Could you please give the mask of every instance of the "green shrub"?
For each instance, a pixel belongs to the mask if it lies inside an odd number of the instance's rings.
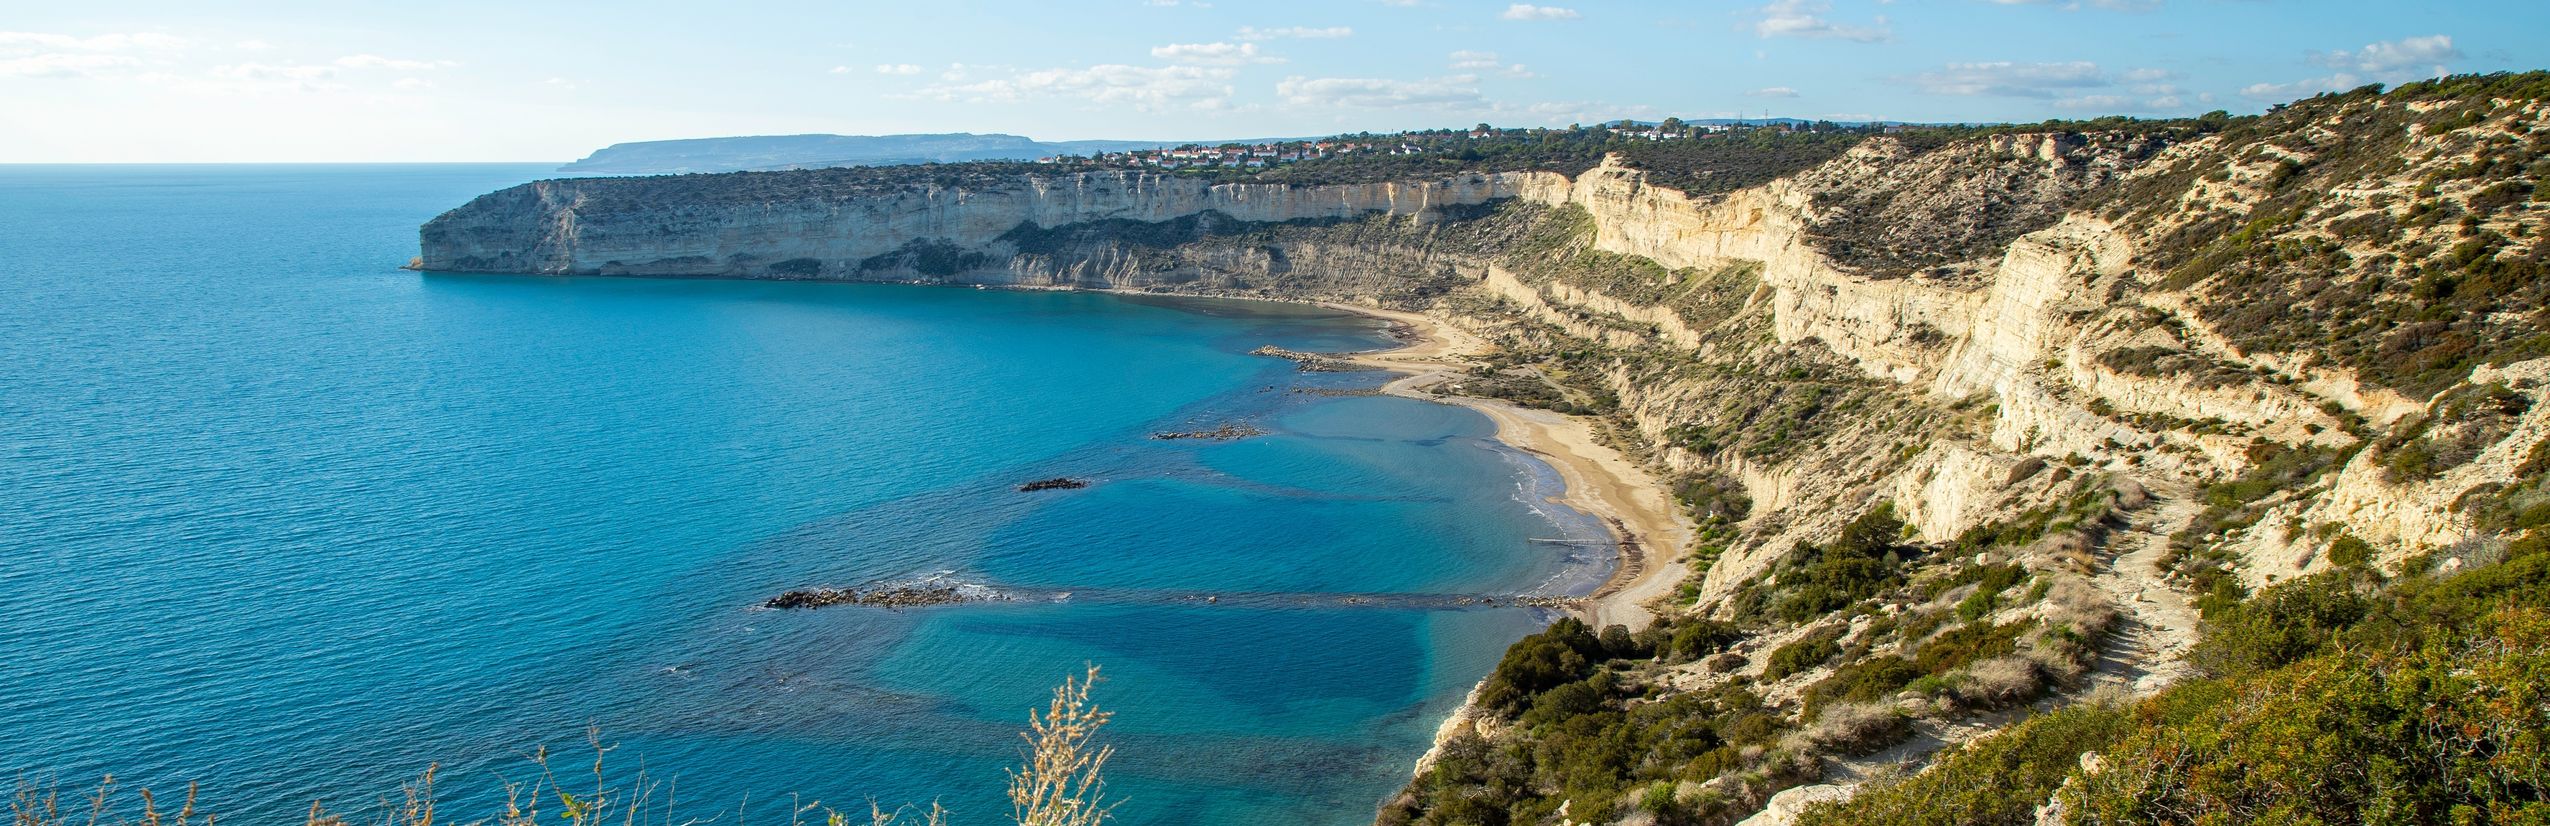
[[[1774,650],[1766,662],[1763,674],[1765,680],[1779,680],[1800,672],[1817,667],[1839,655],[1841,651],[1837,641],[1847,629],[1839,625],[1818,630]]]
[[[1996,625],[1985,622],[1971,622],[1941,634],[1920,646],[1914,656],[1914,663],[1923,673],[1938,674],[1982,660],[2007,655],[2015,651],[2017,637],[2033,623],[2024,621]]]
[[[2207,616],[2201,640],[2188,656],[2191,664],[2213,676],[2239,676],[2276,668],[2319,653],[2334,641],[2337,633],[2365,616],[2369,606],[2357,573],[2332,571],[2287,582],[2268,589],[2226,611]]]
[[[1745,636],[1735,625],[1703,618],[1686,618],[1673,621],[1669,626],[1669,637],[1657,647],[1668,662],[1687,662],[1721,651]]]
[[[2146,728],[2106,751],[2112,764],[2069,795],[2080,821],[2103,823],[2550,823],[2550,714],[2550,615],[2534,608],[2499,613],[2479,640],[2440,640],[2414,651],[2322,656],[2236,682],[2232,700],[2207,705],[2182,723]]]
[[[1542,726],[1595,712],[1611,701],[1617,688],[1617,679],[1610,671],[1598,671],[1587,679],[1559,686],[1542,693],[1533,700],[1529,709],[1519,718],[1526,726]]]
[[[1739,615],[1764,613],[1794,625],[1847,607],[1902,583],[1902,559],[1914,551],[1900,543],[1904,524],[1894,516],[1890,503],[1880,505],[1849,523],[1833,541],[1820,545],[1799,545],[1772,570],[1777,579],[1776,594],[1757,594],[1754,606],[1740,606]]]
[[[1482,706],[1512,715],[1525,709],[1539,693],[1583,679],[1591,674],[1604,657],[1601,644],[1582,622],[1571,617],[1560,619],[1546,630],[1528,637],[1509,648],[1483,687],[1480,696]]]
[[[1910,684],[1927,675],[1919,667],[1900,657],[1880,655],[1844,666],[1832,675],[1808,688],[1804,695],[1804,708],[1800,717],[1806,720],[1814,720],[1825,706],[1838,703],[1866,703],[1890,698]]]

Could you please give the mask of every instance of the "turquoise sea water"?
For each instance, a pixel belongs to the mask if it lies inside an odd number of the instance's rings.
[[[1527,538],[1589,530],[1580,516],[1530,507],[1548,471],[1488,442],[1489,423],[1457,407],[1292,391],[1372,385],[1377,376],[1302,375],[1250,348],[1357,349],[1385,343],[1371,321],[1285,306],[895,286],[421,275],[392,268],[414,254],[415,225],[472,195],[540,175],[531,166],[0,167],[0,775],[171,788],[193,780],[226,823],[292,822],[317,797],[355,808],[438,762],[448,821],[491,816],[502,779],[529,780],[525,751],[578,745],[588,724],[619,745],[615,764],[673,776],[692,815],[747,806],[744,823],[785,823],[788,794],[840,804],[942,800],[962,825],[1003,820],[999,789],[1028,708],[1085,661],[1105,667],[1123,823],[1356,823],[1401,781],[1440,717],[1538,617],[1521,609],[1454,609],[1397,594],[1501,594],[1579,586],[1591,573]],[[755,609],[782,589],[936,576],[1019,593],[1020,600],[909,611]],[[1271,435],[1236,442],[1152,441],[1150,432],[1207,428],[1250,421]],[[1019,494],[1014,484],[1063,474],[1097,480],[1090,489]]]

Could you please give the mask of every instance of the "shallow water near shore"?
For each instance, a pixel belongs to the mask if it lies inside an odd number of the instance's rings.
[[[744,805],[743,823],[786,823],[789,794],[839,805],[943,801],[961,825],[1002,821],[1000,787],[1028,709],[1086,661],[1105,666],[1123,823],[1361,823],[1404,778],[1439,720],[1541,612],[1456,598],[1588,591],[1611,560],[1534,538],[1587,538],[1601,526],[1546,503],[1555,475],[1494,441],[1488,420],[1452,405],[1324,392],[1377,386],[1379,374],[1303,374],[1249,349],[1352,350],[1388,344],[1373,320],[1293,305],[870,285],[421,275],[392,269],[413,254],[416,224],[476,194],[543,174],[522,166],[0,168],[0,492],[0,772],[82,785],[102,775],[166,790],[194,780],[226,823],[293,820],[318,796],[355,809],[437,762],[448,821],[488,818],[534,745],[573,750],[590,724],[618,745],[616,765],[677,777],[681,806],[700,818]],[[781,590],[929,578],[979,584],[1017,599],[912,610],[767,611],[755,605]],[[1245,421],[1268,435],[1233,441],[1149,439]],[[1018,483],[1062,475],[1091,480],[1089,488],[1019,493]]]

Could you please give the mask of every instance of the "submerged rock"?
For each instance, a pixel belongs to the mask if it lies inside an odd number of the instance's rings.
[[[1251,351],[1251,355],[1282,358],[1296,362],[1299,372],[1359,372],[1377,369],[1330,355],[1293,351],[1272,345],[1265,345]]]

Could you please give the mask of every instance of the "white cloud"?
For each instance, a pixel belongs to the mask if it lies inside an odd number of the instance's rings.
[[[1760,38],[1789,37],[1847,40],[1857,42],[1880,42],[1892,39],[1891,26],[1884,16],[1876,17],[1871,25],[1857,25],[1834,22],[1823,16],[1830,11],[1830,3],[1819,0],[1775,0],[1755,10],[1758,17],[1753,28]]]
[[[68,78],[88,76],[104,70],[137,66],[139,61],[125,55],[94,54],[44,53],[24,57],[0,58],[0,77],[53,78]]]
[[[334,62],[336,66],[355,69],[385,69],[403,71],[418,71],[452,67],[459,64],[452,61],[431,61],[390,58],[371,54],[357,54],[337,58]]]
[[[45,78],[76,78],[143,66],[147,62],[164,62],[164,54],[186,46],[189,40],[160,33],[111,33],[84,37],[55,33],[0,31],[0,77]]]
[[[2145,114],[2177,111],[2185,108],[2183,100],[2174,94],[2145,97],[2110,94],[2092,94],[2059,99],[2053,104],[2058,109],[2096,114]]]
[[[1172,44],[1152,48],[1149,53],[1154,57],[1174,63],[1197,65],[1232,66],[1255,63],[1281,63],[1283,59],[1261,54],[1256,44],[1217,42],[1202,44]]]
[[[553,76],[540,81],[543,86],[564,92],[571,92],[579,88],[579,84],[566,78]]]
[[[948,82],[920,89],[909,97],[952,102],[1009,103],[1036,98],[1067,97],[1098,104],[1122,104],[1148,110],[1174,106],[1208,109],[1225,107],[1234,92],[1229,82],[1234,70],[1227,68],[1191,66],[1146,67],[1108,64],[1081,68],[1057,68],[1014,73],[1009,76],[968,83]]]
[[[2256,83],[2242,88],[2240,93],[2243,97],[2266,102],[2285,102],[2326,92],[2347,90],[2366,85],[2371,80],[2351,73],[2341,72],[2328,76],[2305,79],[2286,83]]]
[[[1923,92],[1946,95],[2055,98],[2061,90],[2085,89],[2112,86],[2113,82],[2097,64],[2085,61],[2053,63],[1978,62],[1949,64],[1942,69],[1900,79]]]
[[[1522,21],[1543,20],[1566,20],[1579,19],[1582,15],[1574,9],[1550,6],[1541,6],[1525,3],[1517,3],[1511,5],[1499,15],[1502,19]]]
[[[405,91],[418,91],[435,88],[435,84],[430,81],[419,78],[400,78],[391,84],[394,89]]]
[[[897,76],[917,76],[925,70],[917,64],[901,63],[903,64],[879,64],[874,67],[874,72],[878,74]],[[835,70],[843,72],[846,68]]]
[[[1749,96],[1768,98],[1795,98],[1801,95],[1795,88],[1783,86],[1774,86],[1754,90],[1744,93]]]
[[[340,80],[344,74],[340,67],[322,64],[248,62],[216,66],[209,73],[209,82],[200,82],[192,78],[167,74],[156,74],[157,81],[170,85],[221,94],[263,93],[280,91],[301,92],[334,92],[350,88]]]
[[[2429,35],[2368,44],[2360,49],[2308,53],[2308,62],[2335,71],[2328,75],[2282,83],[2266,82],[2250,84],[2239,91],[2244,98],[2268,102],[2283,102],[2328,92],[2349,90],[2375,82],[2398,83],[2449,74],[2448,64],[2465,57],[2448,35]]]
[[[159,33],[113,33],[84,37],[52,33],[0,31],[0,50],[21,51],[42,49],[96,52],[122,52],[175,49],[187,45],[187,39]]]
[[[2385,75],[2430,68],[2434,74],[2446,74],[2444,64],[2462,59],[2464,55],[2447,35],[2431,35],[2369,44],[2360,49],[2310,53],[2309,59],[2312,63],[2341,72],[2352,72],[2370,75]]]
[[[338,69],[330,66],[306,64],[285,64],[243,63],[216,67],[213,71],[214,76],[236,80],[269,81],[311,81],[333,79],[339,75]]]
[[[1643,105],[1623,105],[1592,101],[1546,101],[1524,105],[1495,104],[1489,108],[1501,121],[1519,117],[1528,121],[1553,125],[1568,123],[1585,123],[1602,122],[1624,118],[1638,119],[1656,117],[1659,113],[1654,107]]]
[[[1334,39],[1350,37],[1354,33],[1351,27],[1341,26],[1318,28],[1298,26],[1262,29],[1250,26],[1242,26],[1234,36],[1238,39],[1248,41],[1260,41],[1284,38],[1311,39]]]
[[[1492,71],[1503,77],[1516,78],[1530,78],[1538,76],[1521,63],[1508,64],[1503,62],[1497,52],[1461,50],[1450,53],[1448,57],[1448,67],[1456,71],[1467,72]]]
[[[234,43],[233,48],[244,51],[264,51],[272,48],[272,44],[259,39],[249,39]]]
[[[1302,106],[1388,109],[1395,108],[1441,108],[1484,105],[1487,101],[1476,87],[1477,77],[1470,75],[1456,75],[1448,77],[1408,81],[1381,78],[1309,77],[1288,77],[1277,84],[1276,93],[1285,103]]]

